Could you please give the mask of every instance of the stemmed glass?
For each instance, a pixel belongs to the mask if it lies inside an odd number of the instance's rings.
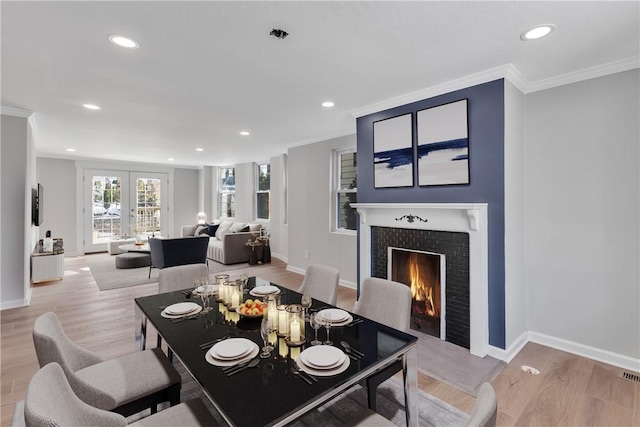
[[[260,354],[260,358],[270,358],[272,349],[267,343],[271,329],[269,323],[267,319],[263,319],[261,324],[260,331],[261,336],[263,340],[263,346],[262,351]]]
[[[327,345],[331,345],[333,344],[331,340],[330,341],[330,336],[329,334],[331,326],[331,320],[324,318],[323,317],[322,323],[326,330],[326,340],[323,344]]]
[[[195,279],[195,284],[203,304],[203,308],[202,312],[205,314],[212,310],[209,303],[209,299],[212,294],[212,290],[209,286],[209,282],[208,277],[203,277]]]
[[[310,294],[310,290],[306,290],[303,295],[301,299],[301,304],[304,308],[305,312],[305,320],[309,320],[309,316],[308,311],[312,304],[312,298]]]
[[[318,331],[322,325],[321,324],[322,320],[321,316],[319,319],[317,313],[312,313],[311,312],[309,321],[311,326],[314,330],[315,336],[314,340],[311,341],[311,345],[318,345],[322,344],[322,342],[318,340]]]

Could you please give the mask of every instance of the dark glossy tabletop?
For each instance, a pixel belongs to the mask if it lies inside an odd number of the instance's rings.
[[[199,298],[188,299],[181,291],[136,298],[136,304],[209,396],[214,400],[214,404],[237,426],[265,426],[277,423],[311,403],[324,401],[341,385],[364,371],[386,363],[390,357],[403,351],[415,343],[415,337],[369,320],[350,327],[331,327],[330,337],[336,347],[342,348],[339,343],[343,340],[366,355],[360,360],[351,360],[349,368],[345,372],[329,377],[318,377],[318,382],[311,385],[292,375],[290,365],[295,362],[291,359],[291,348],[286,357],[280,356],[281,349],[277,345],[270,358],[261,359],[257,368],[248,369],[229,378],[219,367],[209,364],[205,359],[206,350],[201,350],[198,345],[226,336],[247,338],[262,347],[262,340],[259,332],[261,319],[241,319],[237,324],[225,321],[224,315],[218,310],[218,303],[210,300],[214,310],[193,320],[187,320],[177,323],[162,317],[160,308],[174,303],[188,301],[200,302]],[[281,287],[281,304],[300,304],[301,294]],[[314,299],[310,311],[333,307]],[[307,343],[313,339],[314,332],[307,322],[306,327]],[[254,288],[257,278],[249,278],[248,289]],[[322,327],[318,333],[320,339],[325,340],[326,330]],[[254,297],[245,294],[245,299]]]

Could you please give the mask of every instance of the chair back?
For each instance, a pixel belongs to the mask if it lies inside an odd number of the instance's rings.
[[[193,237],[160,239],[154,239],[159,241],[154,244],[153,239],[149,239],[150,246],[152,267],[161,269],[175,266],[201,263],[204,264],[207,260],[207,253],[209,238],[205,236],[202,237]],[[154,263],[154,246],[161,246],[160,256],[156,255]]]
[[[483,383],[480,387],[477,398],[469,419],[465,426],[468,427],[493,427],[496,425],[497,413],[497,398],[494,390],[490,383]]]
[[[183,265],[165,268],[159,271],[159,293],[163,293],[193,287],[195,282],[195,279],[209,276],[208,268],[206,264],[191,264],[187,265]]]
[[[85,403],[74,394],[60,365],[56,361],[46,365],[33,375],[28,387],[24,404],[24,412],[26,427],[94,426],[119,427],[128,425],[123,415],[95,408]]]
[[[33,341],[40,367],[44,366],[51,362],[57,362],[64,370],[72,373],[84,368],[103,361],[102,357],[79,346],[69,339],[65,333],[55,313],[51,312],[47,312],[38,317],[34,323],[33,332]]]
[[[151,261],[151,267],[157,268],[161,269],[164,268],[164,259],[162,241],[167,239],[149,238],[148,241],[150,251]]]
[[[322,265],[309,265],[306,270],[304,279],[298,292],[304,294],[308,289],[312,297],[319,300],[332,305],[336,305],[337,299],[337,289],[339,282],[339,271],[333,267]]]
[[[355,305],[353,312],[357,314],[393,328],[406,332],[409,331],[410,326],[411,304],[411,290],[407,285],[389,280],[369,277],[364,279],[360,289],[360,296]]]

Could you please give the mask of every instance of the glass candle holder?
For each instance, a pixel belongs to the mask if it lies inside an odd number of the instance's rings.
[[[277,333],[278,337],[286,337],[289,332],[289,318],[287,309],[288,305],[281,304],[277,306],[278,323],[278,329]]]
[[[293,304],[288,306],[287,311],[288,311],[289,331],[287,342],[287,346],[301,346],[306,342],[305,325],[304,315],[305,311],[303,306],[299,304]]]
[[[264,297],[263,304],[264,302],[264,313],[266,314],[270,329],[272,330],[276,330],[278,325],[278,315],[277,308],[280,303],[280,295],[269,295]]]
[[[215,275],[215,284],[218,285],[218,295],[216,299],[217,302],[223,301],[223,296],[222,292],[223,284],[228,281],[230,275],[226,274],[217,274],[219,275]]]
[[[229,297],[229,304],[230,309],[235,311],[240,305],[243,301],[242,285],[241,281],[234,281],[230,282],[227,282],[228,284],[227,292]]]

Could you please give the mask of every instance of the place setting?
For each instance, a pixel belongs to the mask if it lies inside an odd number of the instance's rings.
[[[263,297],[271,295],[277,295],[281,293],[281,289],[275,286],[271,285],[260,285],[262,286],[257,286],[251,289],[249,292],[250,295],[256,297]]]
[[[309,347],[302,351],[296,360],[295,365],[300,371],[310,375],[323,377],[337,375],[347,370],[350,365],[350,358],[339,348],[327,345]]]
[[[202,311],[203,307],[197,303],[191,302],[183,302],[179,303],[173,304],[164,308],[161,313],[161,316],[165,318],[170,319],[174,322],[187,319],[198,314]]]
[[[205,354],[205,360],[212,365],[222,367],[226,375],[230,376],[249,368],[257,366],[259,359],[253,359],[259,352],[259,346],[252,341],[245,338],[229,338],[220,341],[213,345]]]

